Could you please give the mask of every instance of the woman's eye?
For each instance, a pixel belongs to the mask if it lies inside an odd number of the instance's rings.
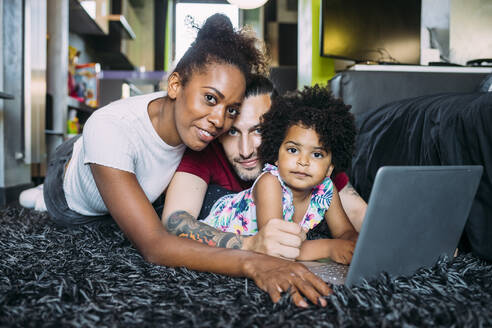
[[[316,158],[322,158],[324,157],[322,153],[316,152],[314,154],[313,152],[313,157]]]
[[[287,147],[287,152],[293,154],[297,153],[297,149],[295,148],[289,147],[288,149]]]
[[[254,133],[260,135],[261,135],[261,130],[262,129],[258,128],[254,130]]]
[[[231,108],[227,108],[227,111],[230,116],[237,116],[239,114],[239,110],[238,109],[234,107],[229,107]]]
[[[230,136],[235,136],[239,133],[238,132],[235,128],[231,128],[228,133]]]
[[[206,97],[205,98],[207,102],[214,105],[217,104],[217,100],[216,99],[213,95],[208,94],[204,96]]]

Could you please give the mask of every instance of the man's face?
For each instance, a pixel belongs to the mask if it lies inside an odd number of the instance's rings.
[[[248,181],[256,179],[261,172],[262,167],[257,155],[257,150],[261,142],[261,136],[259,130],[260,120],[261,116],[269,110],[271,105],[270,94],[262,94],[248,97],[244,100],[241,106],[239,117],[235,120],[230,130],[219,138],[228,159],[237,175],[244,181]]]

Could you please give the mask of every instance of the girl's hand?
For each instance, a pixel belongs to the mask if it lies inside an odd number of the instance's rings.
[[[328,256],[334,261],[343,264],[347,265],[351,262],[355,246],[355,242],[350,240],[338,239],[331,239],[331,245]]]
[[[266,254],[272,256],[293,260],[299,256],[300,248],[302,243],[306,238],[306,232],[302,230],[298,224],[274,218],[268,221],[259,231],[256,235],[244,238],[242,250],[248,250]]]

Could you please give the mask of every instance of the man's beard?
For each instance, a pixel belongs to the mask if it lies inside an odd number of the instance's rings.
[[[256,166],[252,168],[248,169],[242,167],[242,165],[235,161],[233,161],[233,168],[238,177],[242,180],[247,182],[255,180],[260,174],[261,172],[261,166]]]

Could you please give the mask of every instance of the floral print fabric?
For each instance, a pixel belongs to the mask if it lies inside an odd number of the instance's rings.
[[[214,205],[209,215],[205,218],[204,222],[212,226],[225,232],[231,232],[243,235],[255,235],[258,231],[256,216],[256,206],[253,199],[253,189],[260,176],[256,180],[252,187],[236,194],[231,194],[221,197]],[[314,228],[324,217],[325,212],[330,206],[333,194],[333,184],[330,178],[325,178],[322,183],[314,187],[311,194],[311,200],[306,212],[301,222],[299,223],[301,227],[307,230]],[[292,222],[292,218],[294,214],[294,209],[292,192],[285,184],[279,174],[277,166],[266,164],[262,174],[271,174],[277,177],[282,187],[283,195],[282,200],[284,220]]]

